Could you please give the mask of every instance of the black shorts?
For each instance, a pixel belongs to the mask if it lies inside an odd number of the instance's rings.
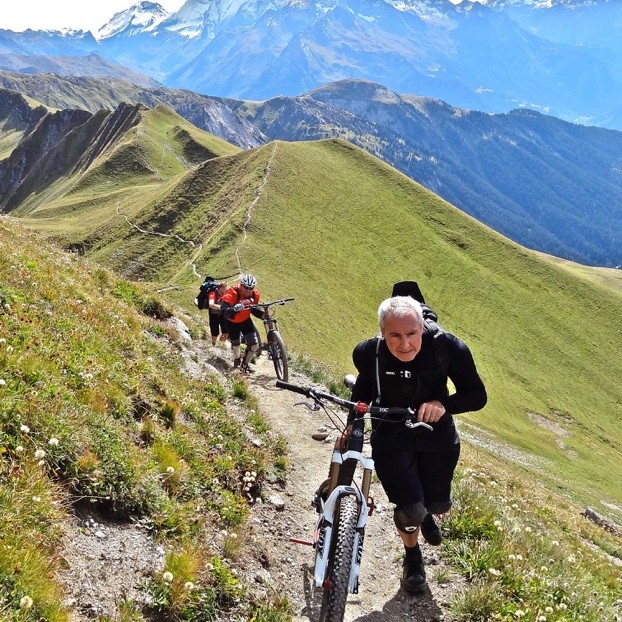
[[[228,328],[226,320],[222,314],[218,313],[209,312],[209,318],[210,336],[217,336],[222,333],[223,334],[227,334]]]
[[[254,324],[251,318],[249,318],[242,322],[236,323],[227,320],[227,327],[230,341],[232,345],[239,345],[241,342],[241,336],[243,336],[246,344],[250,346],[258,343],[258,334]]]
[[[375,435],[372,444],[372,454],[377,474],[390,501],[398,506],[402,506],[420,502],[426,505],[446,505],[451,500],[451,483],[460,453],[460,444],[451,444],[429,451],[413,450],[411,439],[397,435]]]

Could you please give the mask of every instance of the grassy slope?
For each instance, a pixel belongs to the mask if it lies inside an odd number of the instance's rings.
[[[60,180],[41,195],[30,197],[14,214],[23,218],[25,223],[54,235],[64,243],[71,243],[83,240],[95,232],[108,228],[120,219],[116,209],[118,204],[120,213],[133,217],[183,177],[188,170],[206,159],[236,153],[237,148],[220,139],[200,130],[166,107],[160,105],[154,109],[142,111],[140,123],[126,134],[123,139],[101,154],[85,171]]]
[[[237,401],[249,418],[243,425],[227,412],[226,403],[231,397],[215,378],[196,380],[184,373],[176,342],[176,332],[154,317],[167,315],[157,300],[106,270],[88,264],[81,258],[55,250],[39,237],[2,218],[0,224],[0,619],[65,621],[69,618],[56,577],[62,533],[71,503],[83,503],[124,516],[141,517],[167,548],[166,569],[174,572],[174,583],[163,582],[161,572],[145,578],[162,619],[177,619],[181,607],[190,619],[253,619],[264,608],[279,608],[248,592],[248,586],[232,574],[238,547],[233,539],[249,515],[242,477],[249,470],[257,472],[256,486],[266,474],[278,475],[273,442],[261,417]],[[214,539],[225,528],[235,534],[221,547]],[[32,598],[32,610],[19,604],[24,598]],[[182,586],[189,580],[197,587],[191,592]],[[261,449],[252,444],[259,435],[263,440]],[[142,615],[122,619],[143,620]]]
[[[290,349],[326,363],[336,375],[351,370],[350,355],[354,343],[376,332],[375,309],[397,279],[419,279],[429,303],[438,310],[443,326],[464,338],[472,348],[491,395],[485,412],[463,416],[516,446],[531,451],[542,460],[539,476],[550,477],[560,488],[572,488],[585,502],[602,508],[602,501],[622,506],[618,476],[610,467],[622,454],[622,435],[615,423],[620,419],[622,394],[614,371],[620,368],[621,294],[595,281],[579,278],[570,270],[518,246],[480,224],[365,152],[340,141],[289,144],[278,141],[257,149],[217,158],[186,171],[165,147],[173,143],[169,126],[161,119],[131,140],[132,151],[115,155],[120,181],[114,181],[107,158],[105,175],[94,170],[80,188],[58,200],[64,207],[75,201],[75,216],[29,223],[70,232],[66,239],[86,237],[94,257],[129,275],[161,283],[179,283],[187,288],[177,293],[177,301],[192,301],[196,284],[192,263],[203,273],[226,275],[252,270],[258,277],[265,297],[295,296],[296,303],[279,311],[283,318],[282,328]],[[168,173],[159,177],[148,171],[130,175],[137,147],[154,169],[165,170],[160,161],[168,163]],[[146,230],[178,235],[189,242],[139,233],[115,213],[117,201],[121,211]],[[532,422],[533,413],[567,430],[564,438]],[[241,231],[244,221],[251,218],[246,238]],[[84,235],[86,218],[90,235]],[[118,184],[110,194],[110,182]]]
[[[414,278],[419,280],[430,304],[438,310],[443,325],[469,342],[491,394],[486,411],[463,417],[543,459],[539,475],[551,478],[559,488],[576,489],[582,500],[602,508],[603,501],[621,505],[619,473],[611,467],[622,453],[622,434],[619,429],[622,395],[616,372],[621,366],[619,318],[622,314],[622,294],[584,280],[487,229],[382,163],[345,143],[328,141],[303,144],[278,143],[268,182],[254,208],[247,239],[241,247],[242,268],[256,273],[265,297],[295,296],[297,302],[284,310],[282,328],[291,349],[328,363],[336,372],[351,371],[350,355],[354,343],[376,332],[375,309],[397,279]],[[211,272],[227,272],[234,268],[233,244],[214,256]],[[535,413],[566,429],[569,436],[562,438],[532,422],[527,413]]]

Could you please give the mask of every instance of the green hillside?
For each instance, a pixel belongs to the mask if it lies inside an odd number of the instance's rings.
[[[591,279],[508,241],[370,155],[341,140],[300,143],[275,142],[253,150],[215,157],[193,168],[186,168],[162,146],[173,139],[165,120],[155,125],[141,124],[148,138],[137,129],[116,151],[87,173],[74,190],[28,213],[27,223],[82,247],[96,259],[131,277],[180,286],[173,299],[191,304],[199,273],[230,274],[249,270],[257,275],[265,298],[293,296],[297,302],[282,310],[282,328],[290,350],[326,364],[335,375],[352,370],[350,355],[354,344],[376,332],[375,309],[397,279],[417,278],[444,326],[465,339],[472,349],[489,390],[490,402],[484,412],[460,418],[491,434],[502,452],[504,442],[525,453],[516,466],[622,521],[622,501],[619,472],[611,467],[622,455],[622,433],[617,425],[622,413],[620,388],[622,293],[600,280]],[[147,156],[151,166],[137,169],[136,162]]]
[[[222,140],[198,129],[165,106],[150,109],[138,105],[132,111],[136,118],[133,126],[113,140],[108,136],[107,119],[100,121],[102,128],[89,145],[80,139],[80,134],[90,137],[92,133],[87,124],[64,139],[66,149],[83,149],[85,153],[77,168],[69,171],[44,191],[31,194],[12,214],[56,237],[64,244],[81,244],[95,232],[105,230],[124,219],[122,215],[133,217],[147,205],[173,186],[193,167],[212,158],[235,153],[239,149]],[[96,123],[96,117],[111,113],[100,112],[91,120]]]
[[[206,270],[224,275],[235,271],[238,250],[242,269],[256,273],[266,297],[294,296],[297,302],[283,310],[283,330],[291,349],[328,364],[337,373],[352,370],[350,356],[354,343],[376,332],[375,309],[397,279],[416,278],[447,329],[463,337],[471,346],[490,393],[489,404],[484,412],[462,417],[532,456],[530,471],[604,511],[622,517],[619,471],[610,468],[622,455],[622,434],[617,424],[622,414],[622,389],[617,379],[622,357],[621,339],[622,293],[583,279],[491,231],[369,155],[341,141],[297,144],[273,143],[257,150],[272,158],[268,180],[252,210],[246,238],[241,233],[227,244],[217,240],[198,262]],[[247,191],[247,204],[233,212],[233,220],[240,223],[253,196]]]
[[[489,390],[489,405],[481,412],[460,417],[465,447],[455,489],[457,503],[446,524],[449,537],[441,552],[468,581],[456,607],[464,620],[538,618],[598,622],[615,610],[621,582],[614,558],[621,558],[619,534],[607,532],[579,515],[587,504],[612,521],[622,522],[620,402],[622,289],[618,272],[591,270],[525,250],[485,227],[362,150],[339,140],[304,143],[277,142],[243,152],[188,126],[167,109],[138,109],[135,125],[108,142],[99,133],[79,166],[25,202],[10,215],[88,256],[63,255],[7,219],[0,220],[0,458],[0,609],[18,619],[67,620],[54,569],[67,510],[79,498],[93,499],[98,508],[144,521],[167,546],[166,568],[175,576],[171,585],[157,573],[146,580],[156,611],[128,612],[121,619],[238,619],[277,622],[289,619],[287,602],[273,591],[267,601],[235,575],[236,559],[252,556],[251,545],[240,536],[252,512],[239,495],[246,469],[256,469],[258,481],[285,474],[282,439],[275,443],[242,382],[233,382],[233,396],[215,381],[197,381],[184,374],[174,331],[163,321],[173,309],[189,323],[196,338],[207,321],[192,305],[201,274],[256,273],[264,299],[293,295],[295,302],[277,311],[290,353],[315,361],[334,377],[353,370],[349,355],[357,342],[376,333],[376,308],[396,280],[416,278],[444,326],[469,342]],[[25,595],[35,602],[30,614],[19,609]],[[226,403],[233,399],[243,417],[232,417]],[[139,282],[123,280],[91,259]],[[231,537],[215,542],[224,527]]]
[[[184,372],[177,331],[165,321],[171,312],[145,290],[73,254],[64,254],[33,233],[2,219],[0,223],[0,619],[9,622],[45,621],[60,622],[76,619],[58,576],[64,567],[62,538],[73,515],[94,511],[122,522],[139,521],[166,550],[164,567],[144,572],[142,592],[151,596],[144,618],[129,598],[117,606],[126,613],[114,620],[259,620],[278,622],[289,618],[279,597],[262,596],[239,572],[236,560],[241,544],[234,539],[249,517],[249,489],[258,497],[263,478],[282,476],[284,462],[281,443],[271,435],[261,415],[254,411],[241,384],[228,387],[214,377],[194,378]],[[233,402],[246,419],[234,418],[227,409]],[[244,474],[252,470],[256,476],[251,488]],[[93,613],[102,622],[113,618]]]

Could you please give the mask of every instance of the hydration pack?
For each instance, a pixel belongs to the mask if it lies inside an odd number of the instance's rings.
[[[210,292],[217,290],[218,284],[212,276],[206,276],[204,281],[200,287],[199,293],[197,295],[194,300],[196,306],[201,310],[208,308],[208,297]]]

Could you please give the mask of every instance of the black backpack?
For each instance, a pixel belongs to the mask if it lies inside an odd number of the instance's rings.
[[[214,291],[218,288],[218,284],[212,276],[206,276],[204,281],[201,286],[198,294],[194,300],[196,306],[201,310],[208,308],[208,297],[210,292]]]

